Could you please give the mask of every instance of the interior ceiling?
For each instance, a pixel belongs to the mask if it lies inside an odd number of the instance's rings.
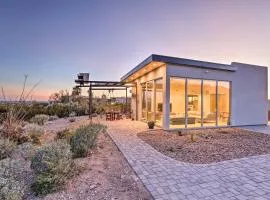
[[[150,62],[150,63],[146,65],[142,68],[130,76],[127,80],[128,82],[135,81],[133,80],[137,79],[142,76],[165,64],[166,63],[160,62]]]

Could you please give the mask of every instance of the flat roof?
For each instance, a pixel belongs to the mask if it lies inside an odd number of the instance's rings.
[[[216,63],[204,61],[202,61],[190,59],[181,58],[166,56],[154,54],[152,54],[138,65],[122,77],[121,80],[122,81],[126,80],[129,77],[141,69],[146,65],[152,62],[160,62],[172,64],[188,66],[202,68],[219,70],[228,71],[232,71],[232,72],[237,70],[237,67],[232,65]]]

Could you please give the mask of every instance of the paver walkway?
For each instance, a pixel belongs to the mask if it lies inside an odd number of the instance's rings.
[[[257,200],[270,199],[270,155],[259,156],[221,162],[212,164],[199,165],[180,162],[166,156],[160,153],[136,136],[136,133],[146,130],[146,124],[141,122],[125,120],[120,121],[106,122],[108,126],[108,132],[144,184],[151,193],[155,199],[168,199],[172,200],[193,199],[198,200],[205,199],[215,199],[219,200],[237,199],[244,200],[244,199]]]

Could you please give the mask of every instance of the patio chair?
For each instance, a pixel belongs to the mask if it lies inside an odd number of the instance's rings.
[[[110,113],[106,113],[106,121],[112,121],[112,114]]]

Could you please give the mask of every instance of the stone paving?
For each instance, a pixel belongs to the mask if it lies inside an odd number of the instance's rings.
[[[121,121],[107,122],[109,134],[117,145],[139,177],[155,199],[159,200],[163,199],[174,200],[202,200],[200,199],[209,200],[215,199],[220,200],[236,199],[243,200],[247,199],[252,200],[257,200],[270,199],[270,155],[256,156],[246,158],[238,159],[211,164],[193,164],[181,162],[168,157],[160,153],[136,136],[136,133],[146,130],[146,124],[141,122],[126,120]]]

